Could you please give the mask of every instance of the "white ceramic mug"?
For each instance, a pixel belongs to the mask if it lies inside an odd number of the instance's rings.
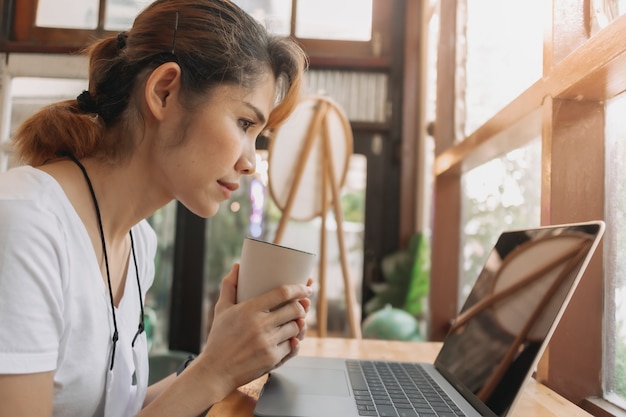
[[[305,284],[310,277],[316,256],[312,253],[255,239],[249,237],[244,239],[241,252],[239,273],[237,289],[237,302],[245,301],[284,284]]]

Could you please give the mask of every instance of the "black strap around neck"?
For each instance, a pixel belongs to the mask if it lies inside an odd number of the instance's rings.
[[[115,309],[114,299],[112,290],[108,258],[104,233],[100,210],[93,186],[85,168],[72,153],[64,153],[59,155],[67,157],[73,161],[81,170],[87,183],[95,208],[101,240],[105,264],[107,279],[108,289],[111,307],[114,330],[112,341],[113,344],[110,365],[110,370],[113,369],[117,340],[118,342],[119,337]],[[131,249],[136,275],[141,313],[138,329],[132,341],[133,348],[137,337],[145,330],[144,321],[144,315],[143,300],[140,283],[138,266],[136,256],[132,231],[129,231],[131,245]]]

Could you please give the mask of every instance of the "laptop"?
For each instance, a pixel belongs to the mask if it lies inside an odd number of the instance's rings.
[[[254,410],[255,417],[356,417],[360,416],[439,417],[478,416],[503,417],[508,415],[519,398],[525,382],[530,378],[547,344],[604,232],[605,224],[601,221],[505,231],[498,238],[457,317],[453,322],[434,363],[362,360],[297,356],[270,374]]]

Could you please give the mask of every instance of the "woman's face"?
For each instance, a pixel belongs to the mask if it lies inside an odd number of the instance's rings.
[[[156,168],[163,175],[164,185],[170,194],[195,214],[202,217],[210,217],[216,213],[221,202],[228,199],[239,186],[241,176],[253,174],[255,170],[255,142],[257,137],[263,130],[274,104],[275,84],[274,78],[267,74],[252,89],[234,85],[223,85],[215,88],[208,98],[188,120],[188,125],[181,127],[184,131],[182,144],[161,148]]]

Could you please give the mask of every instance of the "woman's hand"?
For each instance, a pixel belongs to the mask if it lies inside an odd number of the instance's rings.
[[[291,352],[278,364],[274,368],[279,367],[292,357],[296,356],[299,350],[299,341],[303,340],[307,330],[306,318],[300,318],[296,320],[296,321],[300,330],[299,334],[291,340],[292,348]],[[310,309],[311,303],[310,299],[306,298],[299,300],[300,303],[307,314]],[[313,282],[310,277],[306,285],[311,289]]]
[[[223,281],[220,296],[216,305],[212,328],[203,351],[194,362],[192,366],[205,366],[211,375],[218,376],[219,381],[210,381],[211,384],[219,384],[225,396],[234,389],[260,376],[283,363],[298,352],[299,341],[303,339],[306,329],[305,316],[310,307],[311,281],[306,285],[284,285],[240,304],[236,304],[236,289],[239,265],[235,264],[233,268]]]

